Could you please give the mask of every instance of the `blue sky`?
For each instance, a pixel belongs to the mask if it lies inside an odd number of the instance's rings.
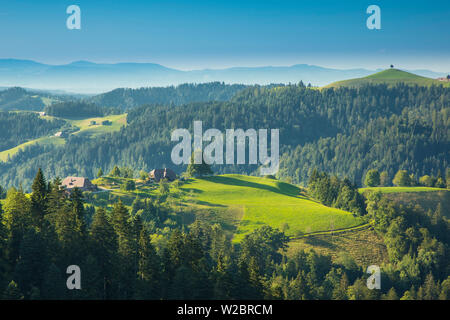
[[[237,66],[288,65],[303,63],[342,68],[383,68],[390,64],[405,68],[425,68],[437,71],[450,71],[450,1],[372,1],[300,0],[294,1],[212,0],[208,1],[130,0],[99,1],[89,0],[70,1],[60,0],[0,0],[0,58],[30,59],[51,64],[58,64],[81,60],[100,62],[153,62],[180,69],[221,68]],[[71,3],[81,7],[82,30],[67,30],[66,25],[66,9]],[[366,9],[371,3],[381,7],[381,30],[368,30],[366,26]]]

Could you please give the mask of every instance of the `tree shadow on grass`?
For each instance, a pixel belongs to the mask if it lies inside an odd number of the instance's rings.
[[[197,204],[202,205],[214,207],[221,207],[226,208],[227,206],[220,204],[207,202],[207,201],[198,200],[194,199],[193,201]]]
[[[282,182],[278,182],[278,188],[273,186],[252,182],[248,181],[244,181],[236,178],[223,176],[214,176],[212,177],[203,177],[202,179],[210,182],[223,184],[226,185],[230,185],[260,189],[288,196],[297,198],[302,197],[300,198],[308,199],[300,195],[300,189],[292,185],[287,184]]]

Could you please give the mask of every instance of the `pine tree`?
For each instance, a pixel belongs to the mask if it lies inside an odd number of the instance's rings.
[[[112,224],[118,238],[118,255],[119,260],[118,265],[120,270],[119,279],[120,286],[119,287],[119,298],[123,299],[132,298],[134,291],[135,281],[137,278],[135,264],[135,247],[132,224],[129,222],[130,215],[127,209],[123,204],[120,199],[114,206],[112,212]]]
[[[30,296],[31,290],[33,286],[38,288],[41,286],[46,268],[47,256],[46,258],[45,253],[42,236],[31,227],[25,235],[21,244],[20,252],[20,256],[14,272],[14,277],[20,289],[26,296]]]
[[[42,288],[42,298],[50,300],[60,300],[65,299],[67,289],[65,285],[65,281],[60,270],[53,262],[49,267],[45,274],[43,283]]]
[[[23,294],[20,291],[16,282],[12,281],[11,281],[3,294],[3,299],[6,300],[23,300],[24,298]]]
[[[448,276],[441,284],[441,292],[439,296],[439,299],[442,300],[449,300],[450,298],[450,276]]]
[[[63,206],[56,214],[55,223],[55,228],[61,248],[61,254],[62,264],[67,266],[73,264],[78,265],[85,255],[86,245],[83,230],[84,223],[79,220],[76,212],[70,204]]]
[[[155,299],[159,298],[159,279],[160,261],[152,244],[151,245],[150,237],[147,231],[143,227],[140,232],[139,243],[139,265],[138,274],[139,280],[137,297],[140,299]]]
[[[432,274],[428,274],[426,278],[423,286],[424,292],[424,300],[437,300],[439,297],[440,292],[439,283],[436,283]]]
[[[18,259],[21,243],[24,235],[32,225],[31,208],[31,203],[28,197],[24,194],[23,190],[18,190],[14,188],[11,188],[4,203],[4,220],[6,224],[9,239],[8,246],[8,262],[13,269]]]
[[[205,162],[203,152],[201,151],[195,151],[192,155],[186,171],[187,175],[191,177],[199,177],[207,175],[211,175],[213,173],[211,169],[210,165]],[[199,153],[203,154],[202,155],[202,163],[198,164],[194,163],[195,155]]]
[[[99,208],[94,215],[91,227],[90,234],[91,243],[93,255],[99,264],[99,271],[102,277],[102,298],[105,299],[112,298],[112,289],[114,278],[116,260],[117,250],[117,236],[112,225],[106,215],[106,211],[102,208]]]
[[[50,186],[49,190],[47,199],[48,197],[47,213],[50,214],[54,214],[60,209],[64,206],[66,197],[64,195],[64,191],[62,187],[61,186],[61,182],[60,178],[55,178],[53,182],[50,185]]]
[[[47,211],[47,195],[48,191],[46,182],[43,173],[40,167],[32,184],[31,207],[31,212],[33,220],[34,225],[40,228],[42,224],[44,216]]]
[[[175,229],[171,234],[167,246],[168,252],[170,257],[171,269],[175,270],[177,268],[181,266],[184,262],[184,235],[179,229]]]
[[[86,222],[86,216],[85,218],[86,212],[84,206],[84,200],[83,195],[80,189],[79,188],[75,188],[71,191],[70,196],[70,205],[71,209],[76,217],[78,222],[80,225],[80,230],[83,236],[87,235],[86,234],[87,223]]]
[[[415,300],[416,298],[416,293],[414,285],[410,288],[410,290],[405,291],[404,295],[402,297],[400,300]]]
[[[120,177],[121,173],[120,168],[119,170],[118,166],[114,166],[114,167],[110,174],[113,177]]]
[[[98,170],[97,177],[98,178],[99,178],[103,176],[103,172],[101,168]]]
[[[4,216],[1,203],[0,204],[0,288],[4,288],[2,287],[7,284],[2,282],[4,278],[5,280],[6,273],[8,270],[7,256],[8,240],[8,236],[6,226],[4,222]]]
[[[397,300],[399,299],[397,294],[394,288],[392,287],[388,292],[387,294],[382,296],[382,299],[387,300]]]

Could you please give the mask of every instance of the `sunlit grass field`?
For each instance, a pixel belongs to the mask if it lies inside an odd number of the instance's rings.
[[[234,210],[235,214],[243,216],[238,224],[234,240],[239,241],[246,234],[259,227],[267,225],[284,230],[287,235],[296,236],[306,233],[334,230],[354,227],[363,224],[362,220],[345,211],[334,208],[327,207],[320,203],[312,200],[303,194],[299,188],[293,185],[275,180],[250,176],[234,175],[222,175],[192,180],[188,181],[181,189],[188,191],[196,201],[206,206],[215,207],[224,207]]]
[[[127,114],[121,114],[119,115],[113,115],[102,117],[97,117],[78,120],[70,120],[64,119],[74,126],[78,127],[80,130],[74,133],[76,135],[87,135],[91,137],[94,137],[98,135],[112,132],[119,131],[121,127],[126,125]],[[102,125],[102,122],[107,120],[110,121],[112,125]],[[94,122],[97,124],[90,124]]]

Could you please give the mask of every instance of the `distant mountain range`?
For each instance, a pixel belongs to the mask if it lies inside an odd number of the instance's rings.
[[[85,61],[79,61],[63,65],[48,65],[29,60],[5,59],[0,59],[0,88],[16,86],[44,90],[52,90],[81,93],[101,93],[117,88],[133,88],[176,85],[184,83],[202,83],[216,81],[228,83],[250,84],[295,83],[302,81],[306,84],[310,83],[314,86],[323,86],[336,81],[364,77],[382,70],[352,69],[338,69],[326,68],[313,65],[301,64],[291,66],[241,67],[222,69],[210,69],[187,71],[178,70],[151,63],[130,63],[102,64]],[[433,78],[443,77],[448,74],[444,72],[435,72],[428,70],[409,70],[412,72],[422,76]]]

